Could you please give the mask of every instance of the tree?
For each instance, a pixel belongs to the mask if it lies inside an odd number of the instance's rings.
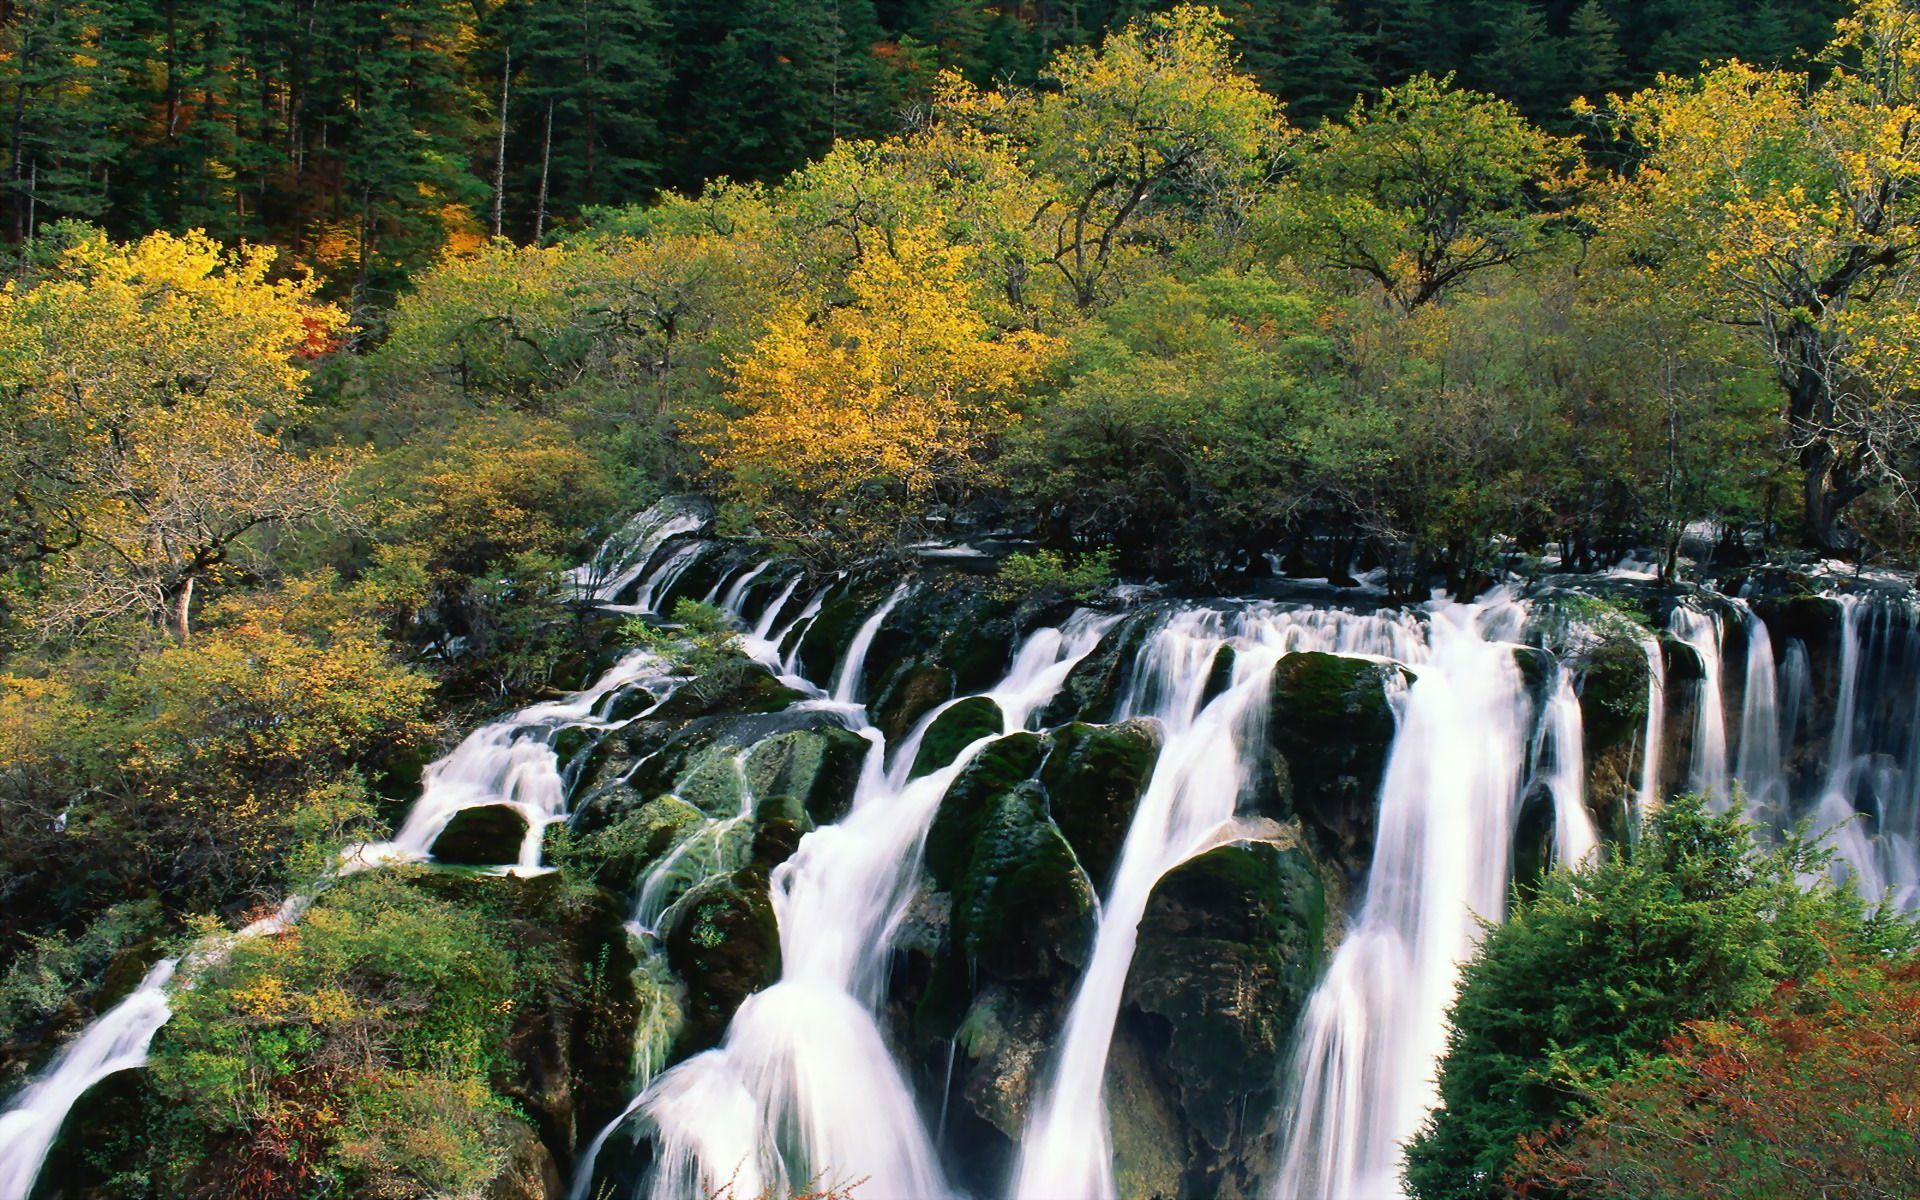
[[[1090,308],[1114,290],[1110,272],[1142,225],[1181,212],[1214,215],[1244,199],[1244,189],[1262,176],[1283,128],[1278,107],[1235,62],[1223,15],[1213,9],[1184,4],[1168,12],[1139,19],[1106,39],[1099,48],[1073,47],[1060,52],[1042,75],[1050,90],[966,95],[958,86],[949,90],[945,103],[956,115],[1011,132],[1031,170],[1054,186],[1054,195],[1033,218],[1043,268],[1058,275],[1076,306]]]
[[[1682,1200],[1767,1200],[1790,1195],[1820,1196],[1829,1200],[1878,1200],[1920,1192],[1920,1141],[1913,1132],[1920,1109],[1920,961],[1844,954],[1806,980],[1779,984],[1766,1002],[1749,1013],[1692,1023],[1654,1055],[1586,1096],[1587,1112],[1569,1139],[1535,1139],[1521,1148],[1513,1175],[1527,1188],[1545,1187],[1584,1200],[1633,1200],[1653,1194]]]
[[[1542,133],[1505,100],[1452,87],[1449,79],[1421,75],[1371,101],[1358,101],[1345,121],[1327,124],[1295,144],[1276,223],[1281,245],[1310,261],[1371,278],[1407,312],[1438,299],[1478,273],[1520,262],[1548,248],[1555,223],[1552,207],[1566,200],[1576,181],[1574,143]]]
[[[1690,1021],[1735,1016],[1764,1003],[1781,981],[1813,978],[1834,955],[1912,948],[1913,926],[1896,917],[1870,918],[1854,893],[1821,885],[1805,891],[1798,880],[1817,874],[1821,856],[1801,841],[1769,853],[1756,850],[1750,829],[1736,815],[1711,813],[1699,797],[1684,797],[1662,807],[1646,837],[1626,859],[1549,877],[1538,897],[1517,903],[1506,923],[1489,928],[1478,955],[1464,970],[1439,1078],[1440,1108],[1406,1149],[1406,1181],[1417,1200],[1492,1200],[1509,1195],[1506,1184],[1523,1140],[1564,1131],[1586,1091],[1632,1071],[1638,1056],[1654,1053]]]
[[[1801,467],[1805,537],[1815,547],[1842,548],[1841,516],[1852,502],[1887,482],[1911,493],[1916,477],[1916,362],[1888,351],[1920,333],[1913,297],[1920,254],[1920,14],[1899,0],[1862,0],[1825,55],[1826,79],[1814,85],[1805,75],[1730,64],[1694,80],[1670,79],[1624,103],[1620,116],[1647,158],[1640,170],[1613,191],[1606,219],[1638,254],[1659,265],[1670,286],[1687,288],[1705,316],[1747,328],[1770,357],[1783,394],[1786,438]]]
[[[850,299],[813,321],[797,309],[779,315],[732,373],[732,418],[696,422],[693,437],[725,477],[727,489],[760,518],[766,533],[796,540],[813,554],[840,557],[898,546],[930,503],[959,500],[983,478],[983,452],[1014,419],[1016,397],[1043,364],[1050,342],[1038,333],[994,331],[973,306],[968,281],[969,249],[945,246],[924,230],[903,230],[870,246],[846,281]]]
[[[63,255],[54,276],[24,289],[10,283],[0,294],[0,378],[11,437],[0,463],[9,505],[5,531],[10,562],[40,566],[46,577],[38,618],[51,630],[72,630],[131,613],[150,618],[185,640],[197,586],[227,579],[258,562],[251,536],[264,529],[337,514],[343,458],[327,453],[300,454],[283,447],[280,430],[301,416],[304,358],[327,348],[345,325],[339,310],[316,302],[311,277],[272,280],[274,252],[257,247],[229,253],[199,234],[178,238],[162,233],[125,246],[88,234]]]

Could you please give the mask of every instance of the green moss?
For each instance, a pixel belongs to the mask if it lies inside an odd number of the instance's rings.
[[[981,975],[1007,980],[1045,980],[1056,973],[1059,963],[1080,963],[1092,935],[1093,889],[1062,834],[1047,816],[1045,794],[1036,782],[1026,781],[999,797],[983,815],[966,871],[954,889],[953,929],[956,942]]]
[[[1140,798],[1148,783],[1162,743],[1157,724],[1143,720],[1108,726],[1073,722],[1053,732],[1040,778],[1046,790],[1051,815],[1090,878],[1100,887],[1110,878]]]
[[[1004,728],[1004,718],[997,703],[986,696],[975,696],[958,701],[937,716],[922,737],[911,773],[915,778],[951,764],[965,747],[980,739],[1000,734]]]
[[[1036,733],[1020,732],[999,739],[976,755],[946,792],[930,826],[923,859],[938,888],[951,891],[957,887],[971,860],[974,844],[995,802],[1021,782],[1030,778],[1042,760],[1042,740]]]
[[[433,844],[432,853],[437,861],[445,864],[481,866],[511,864],[518,861],[521,846],[528,831],[527,821],[516,809],[503,805],[485,805],[462,810],[456,814]]]

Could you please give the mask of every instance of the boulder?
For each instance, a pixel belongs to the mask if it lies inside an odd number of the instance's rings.
[[[965,747],[982,738],[999,735],[1004,729],[1005,719],[997,703],[987,696],[972,696],[954,703],[935,718],[922,737],[911,773],[915,778],[951,764]]]
[[[1272,752],[1271,777],[1255,781],[1253,810],[1283,822],[1297,812],[1323,853],[1353,879],[1362,876],[1371,860],[1379,788],[1397,726],[1388,689],[1405,676],[1404,668],[1367,659],[1310,651],[1281,657],[1272,674],[1268,737]]]
[[[1136,657],[1147,638],[1159,622],[1161,615],[1157,610],[1147,610],[1129,616],[1108,632],[1095,649],[1077,663],[1068,675],[1059,692],[1043,711],[1041,723],[1051,726],[1076,721],[1104,722],[1112,718],[1133,671]]]
[[[1001,738],[981,751],[958,776],[943,797],[931,823],[925,843],[924,862],[937,888],[949,892],[958,887],[971,862],[974,845],[996,801],[1031,776],[1042,761],[1042,739],[1032,732],[1020,732]]]
[[[1141,921],[1138,942],[1124,997],[1125,1018],[1170,1079],[1184,1152],[1185,1195],[1252,1194],[1260,1166],[1261,1136],[1278,1102],[1281,1076],[1296,1018],[1320,971],[1326,911],[1322,887],[1306,854],[1266,839],[1224,843],[1172,869],[1156,886]]]
[[[832,725],[780,734],[756,744],[746,757],[743,773],[758,813],[780,812],[798,823],[825,824],[838,820],[850,807],[871,742],[850,730]]]
[[[954,889],[953,928],[955,943],[982,977],[1043,983],[1072,973],[1072,966],[1083,962],[1093,933],[1095,898],[1091,884],[1063,836],[1047,815],[1045,792],[1035,781],[1026,781],[999,797],[984,814],[966,872]]]
[[[516,863],[529,828],[528,823],[517,809],[504,805],[482,805],[457,812],[432,845],[431,854],[439,862],[451,865],[490,866]]]
[[[1046,790],[1051,815],[1090,879],[1102,889],[1111,877],[1135,811],[1149,781],[1163,741],[1158,723],[1148,720],[1135,720],[1115,725],[1098,725],[1076,722],[1055,730],[1039,777]]]
[[[667,961],[684,985],[684,1026],[675,1050],[678,1058],[717,1044],[735,1010],[747,996],[773,984],[779,977],[781,960],[777,924],[764,873],[749,869],[699,884],[680,903],[664,938]]]

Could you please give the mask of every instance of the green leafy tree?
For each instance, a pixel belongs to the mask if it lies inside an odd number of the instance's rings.
[[[1358,102],[1344,121],[1328,124],[1295,144],[1277,221],[1281,244],[1310,262],[1366,276],[1406,311],[1433,302],[1476,275],[1537,256],[1551,244],[1555,204],[1565,201],[1575,182],[1576,147],[1535,128],[1508,101],[1452,87],[1449,80],[1424,75],[1383,93],[1377,102]]]
[[[1478,956],[1464,971],[1439,1080],[1440,1108],[1406,1150],[1406,1183],[1419,1200],[1494,1200],[1505,1195],[1517,1152],[1527,1140],[1564,1129],[1589,1089],[1618,1077],[1694,1021],[1734,1016],[1766,1003],[1782,981],[1814,978],[1835,954],[1912,947],[1914,928],[1896,917],[1870,918],[1852,892],[1800,885],[1817,870],[1820,853],[1798,841],[1776,851],[1757,851],[1749,828],[1736,815],[1711,813],[1696,796],[1664,806],[1643,841],[1624,859],[1549,878],[1538,896],[1518,902],[1505,924],[1489,927]]]

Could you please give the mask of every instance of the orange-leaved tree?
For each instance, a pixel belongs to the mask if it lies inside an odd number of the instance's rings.
[[[899,546],[915,532],[917,520],[930,504],[958,502],[989,478],[988,454],[995,440],[1016,418],[1018,396],[1041,369],[1054,343],[1040,333],[994,329],[973,301],[967,248],[945,245],[929,231],[908,228],[867,246],[846,280],[844,301],[815,314],[796,308],[779,315],[749,352],[735,363],[729,396],[734,412],[698,420],[691,431],[732,497],[746,506],[769,535],[789,538],[822,557],[843,557]]]

